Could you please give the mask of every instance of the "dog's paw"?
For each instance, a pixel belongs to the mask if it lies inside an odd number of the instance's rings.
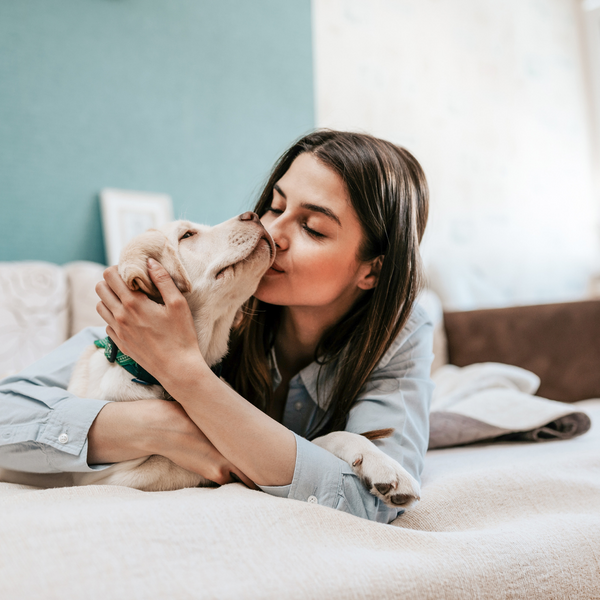
[[[420,488],[417,482],[400,464],[376,448],[356,455],[352,463],[353,470],[363,482],[372,494],[381,499],[387,505],[391,507],[409,509],[420,499]]]

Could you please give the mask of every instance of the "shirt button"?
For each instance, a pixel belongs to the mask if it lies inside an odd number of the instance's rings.
[[[312,495],[308,497],[308,503],[314,504],[318,504],[318,499],[313,495]]]
[[[61,444],[65,444],[67,443],[69,439],[67,434],[66,433],[62,433],[58,438],[58,440]]]
[[[294,405],[294,408],[298,411],[300,411],[303,407],[303,403],[301,401],[297,401]]]

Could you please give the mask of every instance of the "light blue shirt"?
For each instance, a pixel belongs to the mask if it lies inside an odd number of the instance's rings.
[[[87,465],[88,432],[95,418],[107,401],[77,397],[66,391],[74,366],[85,347],[106,335],[104,328],[87,328],[42,359],[19,373],[0,382],[0,467],[26,472],[47,473],[102,470],[110,465]],[[393,436],[375,442],[384,452],[395,459],[419,481],[428,442],[428,415],[433,386],[431,379],[433,327],[425,311],[417,304],[406,325],[372,373],[350,411],[346,430],[357,433],[394,427]],[[317,396],[316,390],[319,365],[313,362],[291,379],[282,423],[295,433],[297,445],[296,463],[292,483],[285,486],[261,486],[262,490],[272,495],[304,501],[313,496],[319,504],[387,524],[403,510],[389,507],[369,492],[354,473],[350,465],[303,437],[327,407]],[[320,398],[327,398],[336,366],[334,361],[322,373],[319,380]],[[281,380],[273,352],[270,357],[274,389]]]

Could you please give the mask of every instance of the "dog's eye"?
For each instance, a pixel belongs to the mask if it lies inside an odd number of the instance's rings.
[[[194,232],[188,231],[180,238],[182,240],[193,236],[194,234]]]

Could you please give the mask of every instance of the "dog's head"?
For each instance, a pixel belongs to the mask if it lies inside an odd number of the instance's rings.
[[[262,277],[275,260],[275,244],[256,214],[248,212],[213,227],[197,224],[186,221],[175,221],[157,230],[150,230],[134,238],[123,250],[119,262],[119,273],[130,289],[142,291],[155,301],[162,302],[161,295],[149,276],[147,262],[151,257],[163,265],[186,298],[194,319],[200,349],[209,366],[215,364],[226,354],[230,328],[239,308],[255,291]]]
[[[163,265],[180,291],[185,295],[192,310],[208,303],[216,306],[233,305],[239,306],[254,293],[261,278],[275,259],[275,246],[271,237],[255,214],[248,212],[213,227],[181,220],[170,223],[157,230],[149,230],[130,241],[123,250],[119,262],[119,273],[130,289],[143,291],[152,299],[158,302],[162,301],[160,294],[149,276],[147,262],[151,257]]]

